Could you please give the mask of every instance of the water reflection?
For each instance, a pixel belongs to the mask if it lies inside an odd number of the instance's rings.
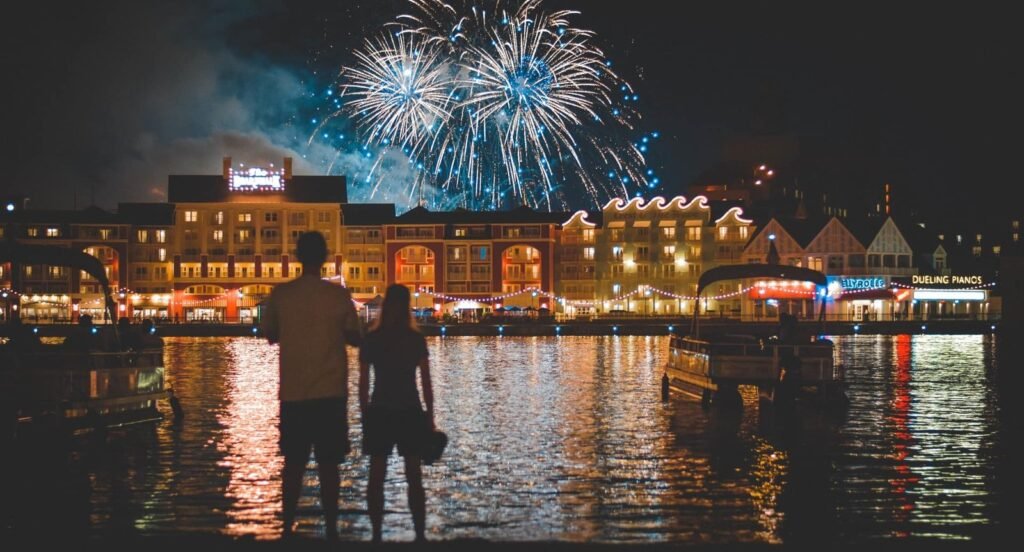
[[[696,401],[676,397],[667,403],[660,402],[660,376],[668,341],[656,337],[431,338],[438,423],[450,436],[449,448],[440,464],[426,469],[428,524],[436,538],[476,537],[520,540],[736,542],[790,543],[929,536],[959,538],[990,534],[990,527],[1010,514],[1000,487],[1015,477],[1004,414],[1010,407],[995,385],[1021,356],[982,336],[856,336],[837,339],[839,359],[847,369],[851,405],[843,418],[810,411],[783,420],[759,408],[754,390],[745,390],[743,411],[703,410]],[[275,538],[279,532],[280,458],[277,451],[277,349],[255,338],[166,340],[167,375],[186,411],[185,423],[129,432],[105,444],[77,443],[41,456],[24,448],[6,462],[21,461],[15,470],[4,469],[4,526],[30,530],[58,522],[88,535],[107,531],[153,533],[200,531]],[[366,460],[359,455],[360,438],[353,375],[350,437],[356,450],[342,469],[340,531],[354,540],[370,537],[364,504]],[[412,539],[401,466],[396,458],[386,490],[386,539]],[[299,532],[322,535],[316,480],[311,470],[300,500]],[[61,497],[58,508],[47,510],[52,494]]]

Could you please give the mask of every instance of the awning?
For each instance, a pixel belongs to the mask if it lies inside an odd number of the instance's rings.
[[[650,227],[651,223],[651,221],[647,220],[638,220],[633,222],[633,227],[636,228],[643,228]]]
[[[761,300],[768,299],[815,300],[816,296],[813,288],[809,290],[796,286],[790,287],[755,287],[749,290],[748,296],[750,299]]]
[[[609,228],[624,228],[625,226],[625,222],[620,220],[621,221],[612,221],[608,222],[606,226]]]
[[[675,227],[677,223],[673,220],[660,220],[658,226],[661,227]]]
[[[844,291],[835,299],[848,301],[857,300],[894,300],[895,296],[892,290],[887,288],[878,289],[856,290]]]

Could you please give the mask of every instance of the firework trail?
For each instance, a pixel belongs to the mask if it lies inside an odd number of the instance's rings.
[[[592,44],[594,33],[571,26],[572,11],[542,12],[540,0],[490,3],[491,10],[469,0],[452,5],[436,0],[411,0],[415,12],[399,16],[382,36],[369,40],[356,54],[355,65],[341,69],[340,87],[347,102],[329,117],[348,116],[356,123],[367,146],[400,149],[417,171],[406,196],[435,189],[434,204],[443,207],[497,208],[521,203],[548,210],[564,209],[575,196],[583,195],[592,207],[647,186],[654,172],[645,168],[646,135],[642,143],[631,138],[640,115],[633,107],[639,96],[612,71],[604,53]]]

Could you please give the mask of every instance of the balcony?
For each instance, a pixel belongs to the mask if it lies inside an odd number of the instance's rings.
[[[364,254],[358,251],[354,251],[349,253],[344,259],[350,262],[364,262]]]
[[[384,255],[381,253],[365,253],[365,262],[384,262]]]
[[[433,264],[433,257],[429,257],[424,254],[407,254],[400,257],[401,262],[411,264],[424,264],[429,262]]]
[[[505,256],[505,260],[510,263],[529,264],[540,264],[542,258],[538,255],[531,256],[523,254],[515,255]]]

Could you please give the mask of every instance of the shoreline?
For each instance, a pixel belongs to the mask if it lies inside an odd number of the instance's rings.
[[[529,337],[589,336],[650,336],[685,335],[690,331],[690,319],[666,319],[650,320],[624,319],[581,322],[516,322],[503,323],[419,324],[420,331],[426,336]],[[964,320],[825,322],[823,332],[816,321],[800,321],[798,327],[805,332],[826,335],[909,335],[929,334],[950,335],[973,335],[1000,334],[1021,329],[1018,325],[1000,321]],[[261,336],[258,326],[250,324],[169,324],[157,326],[157,334],[164,337],[228,337]],[[701,331],[716,334],[732,333],[758,335],[771,335],[777,331],[778,322],[747,322],[709,319],[700,321]],[[43,324],[36,326],[40,337],[67,337],[75,326],[66,324]],[[0,336],[8,336],[10,329],[7,325],[0,325]]]

